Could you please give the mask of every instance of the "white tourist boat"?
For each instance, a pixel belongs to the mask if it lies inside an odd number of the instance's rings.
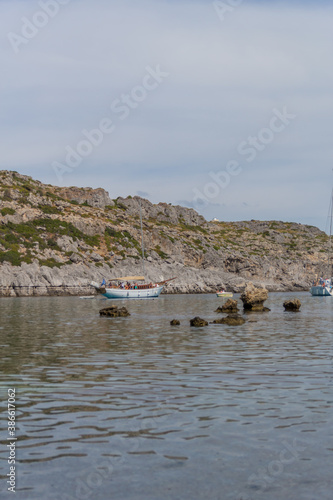
[[[172,280],[167,280],[157,283],[141,283],[146,279],[142,276],[128,276],[124,277],[112,279],[109,284],[103,283],[100,285],[94,281],[90,284],[94,286],[97,291],[107,298],[114,299],[137,299],[158,298],[167,282]]]
[[[328,263],[328,272],[329,278],[322,278],[316,279],[313,283],[311,287],[310,292],[312,296],[333,296],[333,266],[332,243],[332,239],[333,215],[333,188],[332,190],[329,213],[329,240]]]
[[[333,296],[333,283],[332,279],[328,279],[324,280],[320,279],[319,282],[314,282],[310,290],[311,295],[314,296]]]
[[[145,283],[145,276],[124,276],[126,277],[114,278],[107,284],[104,278],[102,284],[99,284],[95,282],[91,282],[91,285],[106,298],[115,299],[139,299],[158,298],[166,284],[177,278],[173,278],[156,283]],[[145,274],[144,255],[144,247],[143,238],[142,219],[141,204],[139,200],[141,231],[142,255],[142,264],[143,274]]]

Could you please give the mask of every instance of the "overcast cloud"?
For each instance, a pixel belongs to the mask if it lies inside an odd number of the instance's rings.
[[[333,9],[329,2],[229,1],[223,2],[168,0],[115,1],[111,0],[23,0],[0,1],[1,56],[1,145],[0,168],[15,170],[51,184],[105,187],[113,198],[144,192],[152,202],[164,201],[194,206],[209,219],[216,217],[221,220],[274,219],[312,224],[324,229],[333,179],[333,150],[332,141],[333,103],[332,96],[333,68],[331,62]],[[103,132],[91,134],[102,123]]]

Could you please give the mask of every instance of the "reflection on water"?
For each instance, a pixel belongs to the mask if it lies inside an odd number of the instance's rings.
[[[314,298],[306,293],[298,294],[302,303],[301,313],[284,313],[282,305],[288,294],[271,294],[267,304],[271,309],[270,313],[248,315],[248,323],[238,327],[215,325],[197,329],[189,327],[189,319],[197,315],[211,321],[218,316],[213,312],[222,301],[213,295],[163,296],[156,300],[126,302],[132,316],[118,319],[99,318],[98,311],[106,302],[100,299],[87,300],[71,297],[1,299],[0,345],[1,349],[1,400],[5,409],[8,388],[17,388],[17,498],[22,499],[138,499],[147,500],[184,498],[199,499],[330,499],[332,488],[330,464],[332,460],[332,332],[333,302],[331,298]],[[6,443],[7,435],[6,413],[2,412],[1,428],[0,473],[4,488],[8,471]],[[172,318],[180,319],[181,327],[171,327],[169,323]]]

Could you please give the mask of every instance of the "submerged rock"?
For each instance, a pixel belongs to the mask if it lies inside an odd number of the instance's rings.
[[[232,299],[228,299],[226,302],[226,303],[219,307],[217,309],[215,312],[220,313],[236,313],[239,311],[237,303],[237,300]]]
[[[196,317],[190,320],[190,325],[194,327],[198,327],[207,326],[208,324],[208,322],[203,319],[199,317]]]
[[[270,310],[263,305],[266,300],[267,300],[268,296],[268,292],[266,288],[262,287],[256,287],[251,281],[246,287],[244,291],[240,297],[243,303],[244,310],[249,311],[256,311],[265,312]]]
[[[211,323],[216,324],[226,324],[230,326],[236,326],[244,324],[245,322],[244,318],[238,314],[229,314],[227,317],[216,320],[215,320]]]
[[[301,303],[299,299],[294,299],[292,300],[286,300],[283,304],[285,311],[299,311],[300,307],[301,307]]]
[[[100,316],[113,317],[126,317],[131,315],[125,307],[118,308],[117,306],[113,305],[106,308],[104,308],[99,311],[100,315]]]
[[[248,313],[265,312],[270,312],[271,310],[272,309],[263,306],[262,309],[244,309],[244,312],[248,314]]]
[[[176,326],[180,325],[180,321],[175,319],[174,319],[170,321],[170,325],[172,326]]]

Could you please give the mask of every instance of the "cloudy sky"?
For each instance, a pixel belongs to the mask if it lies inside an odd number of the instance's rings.
[[[332,96],[333,80],[332,50],[333,1],[273,1],[229,0],[224,1],[189,0],[0,0],[1,114],[1,140],[0,169],[16,170],[50,184],[104,187],[112,197],[140,194],[155,202],[162,201],[194,207],[208,219],[216,217],[222,220],[274,219],[312,224],[325,230],[333,175],[333,100]]]

